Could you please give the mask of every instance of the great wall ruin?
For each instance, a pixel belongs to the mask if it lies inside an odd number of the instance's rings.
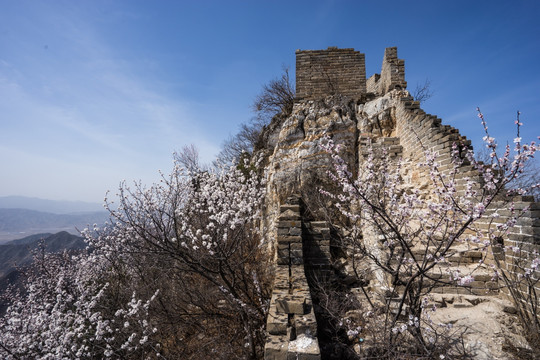
[[[435,151],[442,174],[452,171],[451,150],[454,143],[465,145],[472,144],[458,130],[448,125],[443,125],[441,119],[424,112],[418,103],[406,90],[404,60],[398,59],[397,48],[387,48],[384,55],[381,72],[366,79],[365,55],[353,49],[340,49],[331,47],[326,50],[296,50],[296,98],[292,113],[277,126],[267,128],[267,193],[266,226],[270,233],[269,243],[276,256],[276,271],[266,330],[268,335],[265,351],[265,359],[322,359],[318,338],[317,316],[313,302],[310,277],[341,272],[341,279],[350,275],[351,270],[346,264],[338,269],[332,252],[333,240],[330,225],[314,212],[309,213],[302,205],[324,180],[324,175],[330,167],[330,158],[320,147],[321,141],[328,136],[346,149],[343,157],[354,173],[362,166],[368,143],[375,147],[384,148],[392,157],[400,157],[404,162],[404,178],[409,186],[427,194],[431,191],[429,180],[416,164],[423,160],[425,149]],[[435,287],[432,292],[442,296],[489,296],[494,298],[506,298],[505,288],[490,274],[489,265],[496,255],[500,261],[506,262],[508,271],[514,271],[511,265],[516,255],[511,252],[484,255],[463,245],[454,248],[447,266],[464,271],[475,265],[475,279],[471,284]],[[514,208],[527,209],[504,239],[500,239],[501,245],[521,247],[521,257],[540,250],[540,207],[530,196],[513,197]],[[462,194],[465,179],[477,179],[479,187],[482,180],[473,167],[464,163],[456,179]],[[498,210],[499,217],[484,216],[478,227],[485,229],[494,224],[501,223],[512,213],[508,210]],[[370,284],[352,285],[359,292],[366,289],[376,292],[385,280],[372,280]],[[366,229],[363,238],[366,243],[377,243],[382,234]],[[486,263],[478,268],[478,259]],[[444,278],[446,273],[440,272],[440,278]]]

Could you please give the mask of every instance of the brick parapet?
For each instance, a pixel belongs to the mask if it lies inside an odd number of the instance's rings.
[[[420,109],[419,103],[409,96],[401,97],[401,99],[396,110],[396,136],[400,138],[400,143],[403,147],[403,157],[414,162],[421,162],[425,161],[425,150],[433,150],[437,159],[442,165],[440,169],[443,174],[448,173],[453,166],[441,163],[452,158],[452,148],[455,143],[461,146],[471,146],[471,141],[460,134],[458,130],[448,125],[443,125],[441,120],[435,116],[427,113]],[[470,172],[466,175],[475,175]]]
[[[368,78],[366,84],[366,89],[367,93],[378,94],[380,93],[379,88],[379,83],[381,75],[379,74],[374,74]]]
[[[385,94],[392,90],[397,89],[401,90],[406,88],[407,84],[405,80],[405,73],[404,60],[397,57],[397,47],[390,47],[385,49],[385,51],[381,73],[380,84],[380,90],[381,94]]]
[[[535,203],[531,197],[519,197],[506,201],[495,202],[488,208],[484,217],[478,220],[477,225],[484,232],[495,229],[497,226],[508,222],[511,217],[515,217],[515,224],[503,233],[495,230],[495,235],[500,234],[497,238],[498,245],[492,246],[493,251],[487,259],[486,263],[495,265],[497,259],[501,267],[498,271],[504,271],[507,279],[514,283],[513,287],[525,300],[531,295],[529,286],[533,286],[536,293],[540,293],[540,269],[532,270],[532,264],[540,252],[540,203]],[[502,291],[508,298],[512,297],[508,288],[502,286]],[[540,299],[537,299],[536,307],[540,306]],[[530,272],[529,277],[525,276],[528,268]]]
[[[488,266],[495,265],[494,256],[498,256],[504,271],[512,278],[517,279],[522,275],[523,269],[531,266],[531,262],[536,254],[540,253],[540,203],[534,203],[532,198],[523,197],[499,202],[492,203],[485,216],[475,222],[475,226],[487,236],[488,230],[506,222],[512,214],[508,209],[511,202],[516,214],[522,209],[529,209],[520,214],[515,223],[500,239],[502,247],[499,254],[487,254],[483,261]],[[452,159],[452,144],[471,146],[471,141],[460,134],[458,130],[448,125],[443,125],[441,120],[435,116],[425,113],[411,97],[403,97],[396,110],[396,133],[403,148],[403,157],[414,163],[425,161],[425,150],[433,150],[439,163],[439,169],[443,175],[449,175],[453,168]],[[471,181],[480,190],[483,186],[483,178],[474,167],[465,162],[461,166],[458,173],[453,177],[457,184],[458,196],[464,196],[467,181]],[[495,283],[490,279],[476,280],[471,286],[471,290],[461,286],[459,291],[465,293],[469,291],[479,295],[492,293],[499,288],[503,294],[509,295],[509,291],[502,282]],[[453,292],[451,288],[435,289],[436,292]],[[523,295],[526,296],[526,289],[522,289]],[[536,287],[540,292],[540,283]],[[497,211],[497,217],[492,216]],[[540,276],[537,271],[536,276]]]

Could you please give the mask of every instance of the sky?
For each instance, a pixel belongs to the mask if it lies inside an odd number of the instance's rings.
[[[0,0],[0,196],[19,195],[49,199],[102,202],[107,189],[114,194],[121,180],[151,183],[159,180],[159,170],[166,172],[172,168],[172,153],[189,144],[197,145],[203,161],[209,162],[217,155],[224,140],[235,133],[240,125],[252,118],[251,104],[263,85],[281,74],[283,66],[288,66],[294,74],[295,49],[353,48],[365,54],[367,77],[379,72],[385,47],[398,46],[398,57],[405,60],[405,72],[409,91],[429,79],[434,96],[422,105],[425,111],[438,116],[477,144],[484,135],[475,110],[478,105],[485,114],[491,134],[502,144],[515,138],[515,112],[520,110],[524,140],[534,140],[540,131],[540,1],[528,1],[304,1],[108,0],[48,1]]]

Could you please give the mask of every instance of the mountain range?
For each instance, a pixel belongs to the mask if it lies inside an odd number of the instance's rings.
[[[15,208],[32,210],[57,214],[71,214],[76,213],[99,212],[104,211],[102,204],[86,202],[78,201],[64,201],[50,200],[30,197],[18,196],[5,196],[0,198],[0,208],[8,208],[13,209]]]
[[[47,200],[17,196],[10,196],[8,197],[0,197],[0,243],[30,235],[46,233],[50,234],[65,231],[75,235],[79,235],[79,231],[94,224],[103,224],[108,220],[109,214],[98,204],[79,202]]]
[[[45,247],[45,251],[49,253],[60,252],[64,250],[82,249],[87,246],[82,237],[70,234],[64,231],[54,234],[46,233],[33,235],[19,239],[7,242],[6,244],[0,245],[0,278],[4,277],[19,266],[24,266],[29,264],[32,260],[32,252],[37,248],[42,240]]]

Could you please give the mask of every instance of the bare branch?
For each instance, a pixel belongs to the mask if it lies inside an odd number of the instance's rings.
[[[418,83],[412,95],[417,102],[423,103],[431,98],[434,94],[431,88],[431,81],[428,79],[426,79],[423,84]]]
[[[295,89],[291,82],[288,68],[284,66],[282,77],[271,80],[268,84],[263,86],[261,93],[257,96],[253,104],[253,110],[257,113],[257,117],[261,117],[267,119],[267,121],[277,114],[280,113],[287,115],[291,113],[294,101],[295,93]]]

